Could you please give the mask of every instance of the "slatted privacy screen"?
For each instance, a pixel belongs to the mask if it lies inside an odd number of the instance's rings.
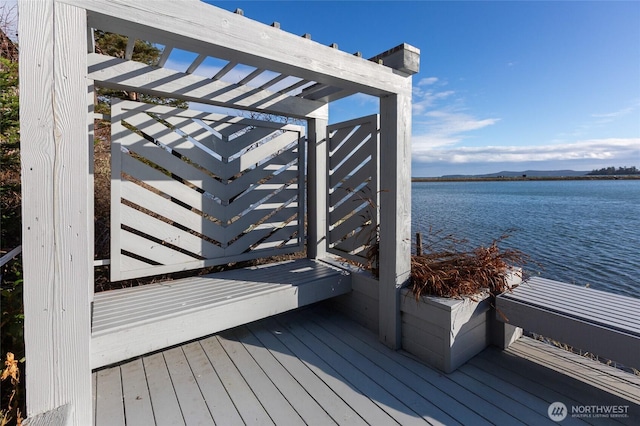
[[[304,181],[304,127],[126,101],[114,101],[112,108],[112,140],[111,277],[112,281],[172,272],[297,251],[303,247]]]
[[[375,115],[328,126],[328,252],[362,263],[366,259],[368,250],[377,238],[379,214],[379,178],[378,174],[379,152],[379,119],[377,115]]]

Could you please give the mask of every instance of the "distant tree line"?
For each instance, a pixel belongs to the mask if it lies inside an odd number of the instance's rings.
[[[633,166],[631,167],[619,167],[617,168],[613,167],[609,167],[591,171],[586,175],[640,175],[640,170]]]

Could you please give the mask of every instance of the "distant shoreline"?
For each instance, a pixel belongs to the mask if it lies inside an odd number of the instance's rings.
[[[498,181],[557,181],[580,180],[640,180],[640,175],[623,175],[619,176],[601,175],[587,175],[583,176],[572,176],[568,177],[556,176],[537,176],[495,177],[413,177],[411,182],[475,182]]]

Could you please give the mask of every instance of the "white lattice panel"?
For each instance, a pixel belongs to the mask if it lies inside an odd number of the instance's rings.
[[[328,251],[340,256],[361,262],[367,257],[367,252],[377,238],[378,224],[378,182],[379,122],[377,114],[342,123],[332,125],[328,127],[328,174]]]
[[[303,242],[304,169],[303,127],[175,108],[124,101],[114,101],[112,108],[112,142],[111,279],[116,280],[178,271],[300,250]]]

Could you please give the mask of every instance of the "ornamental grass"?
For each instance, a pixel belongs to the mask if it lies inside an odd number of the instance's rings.
[[[427,250],[424,254],[411,256],[411,286],[413,294],[417,300],[426,295],[445,297],[470,297],[487,291],[493,296],[509,290],[508,277],[514,269],[522,267],[530,261],[529,256],[519,250],[510,248],[504,249],[500,248],[500,243],[510,236],[506,234],[494,240],[487,246],[481,246],[471,250],[464,248],[466,241],[458,240],[451,236],[445,237],[449,246],[445,249],[438,251]]]

